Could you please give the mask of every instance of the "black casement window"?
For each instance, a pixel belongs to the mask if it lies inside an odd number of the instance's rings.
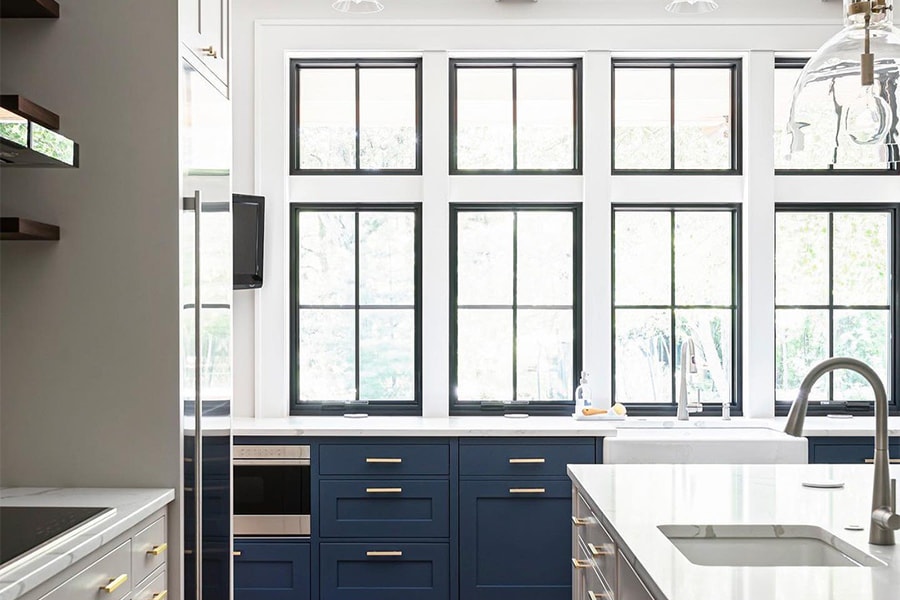
[[[830,165],[824,158],[832,157],[834,142],[833,136],[823,136],[821,131],[816,134],[805,133],[804,140],[805,152],[789,158],[791,138],[787,130],[794,87],[808,59],[798,58],[776,57],[774,87],[775,141],[775,160],[776,174],[787,175],[825,175],[829,174],[846,175],[880,175],[900,173],[900,168],[889,168],[886,158],[880,155],[880,146],[847,144],[842,146],[839,165]],[[818,123],[829,123],[841,118],[842,103],[855,98],[859,88],[859,78],[849,76],[838,80],[833,89],[830,80],[811,84],[807,93],[817,94],[820,102],[807,104],[814,113],[806,115],[798,115],[797,120]]]
[[[896,316],[898,267],[897,204],[781,204],[776,206],[775,377],[776,412],[785,414],[798,392],[802,379],[814,364],[831,356],[845,356],[858,359],[872,366],[881,378],[889,394],[892,410],[896,408],[896,370],[893,365],[897,355]],[[874,398],[871,388],[860,376],[848,371],[837,371],[820,379],[810,394],[810,412],[821,414],[858,410],[871,412]]]
[[[613,60],[613,131],[612,150],[614,174],[741,174],[741,149],[741,59],[632,59],[618,58]]]
[[[687,205],[630,205],[613,206],[613,392],[615,401],[628,405],[630,414],[674,415],[681,372],[680,358],[683,344],[690,338],[694,344],[697,373],[688,377],[689,400],[719,406],[727,401],[738,414],[741,409],[741,206],[734,204]]]
[[[290,123],[291,175],[339,174],[343,175],[364,174],[421,175],[422,151],[422,64],[421,59],[297,59],[291,61],[291,108]]]
[[[450,174],[580,174],[582,167],[582,116],[581,97],[582,59],[450,59]]]
[[[558,414],[571,413],[582,359],[581,340],[581,204],[451,204],[450,239],[450,409],[452,414],[470,414],[499,411]]]
[[[361,412],[387,414],[421,414],[421,204],[294,204],[290,208],[290,364],[291,414],[312,414],[326,412]]]

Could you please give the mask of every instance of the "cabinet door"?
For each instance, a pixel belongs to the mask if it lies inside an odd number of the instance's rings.
[[[310,544],[306,541],[253,541],[236,539],[234,543],[235,552],[234,563],[234,600],[310,600]]]
[[[228,81],[229,35],[229,0],[180,0],[181,41],[191,57],[209,69],[227,87]]]
[[[564,480],[528,479],[473,481],[461,480],[460,487],[459,553],[460,557],[460,597],[469,600],[571,600],[571,585],[571,484]]]

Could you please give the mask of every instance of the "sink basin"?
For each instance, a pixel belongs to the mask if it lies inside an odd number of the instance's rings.
[[[670,418],[666,419],[633,417],[629,417],[630,420],[615,424],[617,429],[696,429],[700,428],[707,429],[764,429],[757,423],[736,420],[731,422],[712,417],[695,417],[685,422]]]
[[[764,428],[750,428],[730,429],[694,427],[652,427],[648,428],[631,427],[617,429],[616,435],[603,438],[603,462],[607,464],[806,464],[808,460],[807,440]]]
[[[886,566],[882,562],[819,527],[802,525],[663,525],[658,528],[681,552],[692,563],[705,566],[762,567],[876,567]]]

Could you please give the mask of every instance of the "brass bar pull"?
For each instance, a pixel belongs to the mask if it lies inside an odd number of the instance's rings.
[[[242,551],[236,551],[238,550],[234,551],[233,550],[232,554],[234,557],[238,557],[242,556]]]
[[[400,557],[403,555],[403,551],[367,551],[366,554],[367,557]]]
[[[168,545],[169,544],[165,543],[153,546],[150,550],[147,551],[147,555],[158,556],[167,550]]]
[[[211,44],[210,46],[202,48],[199,50],[207,56],[213,58],[218,58],[217,52]]]
[[[167,596],[167,590],[164,590],[160,592],[155,594],[151,597],[151,600],[164,600]]]
[[[510,488],[508,493],[515,494],[542,494],[546,492],[545,488]]]
[[[588,549],[593,556],[607,556],[613,553],[597,547],[594,544],[590,543],[588,545]]]
[[[572,557],[572,564],[575,569],[582,569],[591,567],[592,565],[591,561],[585,560],[580,560]]]
[[[113,579],[109,580],[108,584],[99,588],[101,592],[102,591],[106,593],[112,593],[128,580],[128,574],[122,574],[117,577]]]
[[[547,460],[544,458],[509,458],[509,464],[544,464]]]
[[[577,527],[586,526],[590,524],[590,519],[586,518],[580,518],[573,515],[572,518],[573,525]]]
[[[609,597],[607,593],[605,592],[596,593],[592,591],[588,591],[588,595],[590,599],[591,600],[605,599]]]
[[[402,493],[402,488],[366,488],[366,493]]]
[[[402,458],[366,458],[365,461],[368,464],[402,464]]]
[[[896,458],[892,458],[888,460],[890,464],[900,464],[900,459]],[[874,458],[869,458],[865,459],[865,464],[874,464]]]

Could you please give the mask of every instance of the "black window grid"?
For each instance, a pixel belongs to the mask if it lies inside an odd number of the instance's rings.
[[[612,64],[611,89],[611,139],[612,175],[741,175],[743,162],[742,119],[742,60],[738,58],[734,59],[694,59],[614,58]],[[726,169],[678,169],[675,160],[676,91],[675,80],[675,70],[680,69],[724,69],[731,69],[731,115],[730,119],[731,135],[731,167]],[[616,103],[615,99],[616,73],[617,68],[640,69],[665,69],[670,71],[669,84],[670,105],[669,120],[669,143],[670,167],[666,169],[625,169],[616,167]]]
[[[327,414],[339,414],[351,412],[362,412],[386,415],[422,415],[422,203],[290,203],[290,289],[289,293],[290,311],[290,415]],[[299,269],[297,226],[299,215],[304,212],[345,212],[354,214],[354,254],[355,296],[353,304],[336,304],[328,305],[300,304],[298,299]],[[354,310],[355,343],[354,352],[355,365],[354,372],[355,400],[350,402],[337,400],[301,401],[299,397],[298,347],[299,335],[299,310],[309,308],[324,310]],[[359,286],[360,277],[359,214],[375,212],[404,212],[413,214],[415,223],[414,242],[415,261],[414,266],[414,305],[398,304],[361,304]],[[370,402],[360,400],[360,310],[377,310],[400,309],[414,309],[414,401],[379,400]]]
[[[730,310],[732,315],[731,341],[732,355],[731,359],[732,371],[730,397],[731,415],[742,416],[742,309],[740,301],[742,297],[742,244],[741,205],[733,203],[702,204],[637,203],[633,204],[614,204],[612,208],[611,267],[612,312],[611,317],[612,332],[611,339],[612,374],[611,382],[613,402],[616,402],[616,311],[625,309],[670,310],[669,332],[670,336],[669,349],[671,360],[671,403],[628,403],[629,414],[649,416],[668,416],[676,414],[677,400],[676,377],[677,322],[675,316],[677,310],[704,309],[717,309]],[[728,305],[698,304],[677,304],[675,296],[675,281],[676,275],[675,256],[675,215],[680,212],[731,212],[732,242],[730,250],[732,269],[732,303]],[[616,255],[615,220],[617,212],[640,212],[670,212],[670,234],[671,238],[670,261],[670,304],[652,305],[617,304],[615,298],[616,273],[615,269]],[[720,403],[704,403],[704,407],[719,407]]]
[[[900,213],[900,203],[778,203],[776,207],[776,213],[819,213],[828,215],[828,283],[829,299],[827,304],[774,304],[775,310],[812,310],[828,312],[828,351],[833,354],[834,342],[834,312],[840,310],[889,310],[889,338],[888,381],[884,382],[888,390],[890,415],[900,414],[900,406],[896,389],[899,381],[897,363],[900,347],[897,334],[898,321],[897,308],[900,304],[900,290],[896,284],[900,269],[900,236],[898,232],[898,217]],[[885,213],[890,215],[889,256],[890,283],[889,304],[875,305],[835,304],[833,291],[834,271],[834,213]],[[834,399],[834,373],[828,373],[827,378],[828,402],[809,400],[808,415],[843,414],[863,414],[874,415],[873,402]],[[776,415],[783,416],[788,414],[793,400],[775,400]],[[773,369],[773,389],[775,389],[775,374]]]
[[[568,414],[574,411],[574,385],[571,391],[573,398],[563,401],[517,401],[517,310],[553,310],[560,309],[573,311],[573,379],[577,379],[582,369],[582,216],[581,203],[450,203],[450,395],[450,415],[464,415],[511,412],[533,414]],[[458,271],[457,267],[458,233],[458,215],[462,212],[511,212],[515,214],[530,211],[551,211],[570,212],[573,216],[573,305],[522,305],[517,303],[517,227],[514,219],[512,272],[513,292],[513,303],[509,305],[458,305]],[[513,393],[511,400],[480,402],[476,400],[461,400],[457,397],[458,377],[458,309],[487,309],[512,310],[513,318],[512,363]]]
[[[422,58],[373,58],[348,60],[322,58],[324,59],[293,59],[290,63],[290,175],[422,175],[422,130]],[[415,69],[416,166],[412,169],[361,169],[360,161],[360,70],[367,68],[385,69],[389,68],[408,69]],[[300,69],[352,69],[355,73],[355,167],[344,169],[313,169],[300,167],[299,117],[302,109],[299,99]]]
[[[470,58],[468,59],[450,59],[450,149],[450,166],[449,170],[451,175],[579,175],[583,174],[582,163],[583,113],[582,90],[582,58],[562,59],[504,59]],[[517,71],[521,69],[539,69],[542,68],[571,68],[573,72],[573,169],[518,169]],[[510,69],[512,73],[512,87],[513,169],[460,169],[457,165],[457,119],[458,115],[457,90],[457,69]]]

